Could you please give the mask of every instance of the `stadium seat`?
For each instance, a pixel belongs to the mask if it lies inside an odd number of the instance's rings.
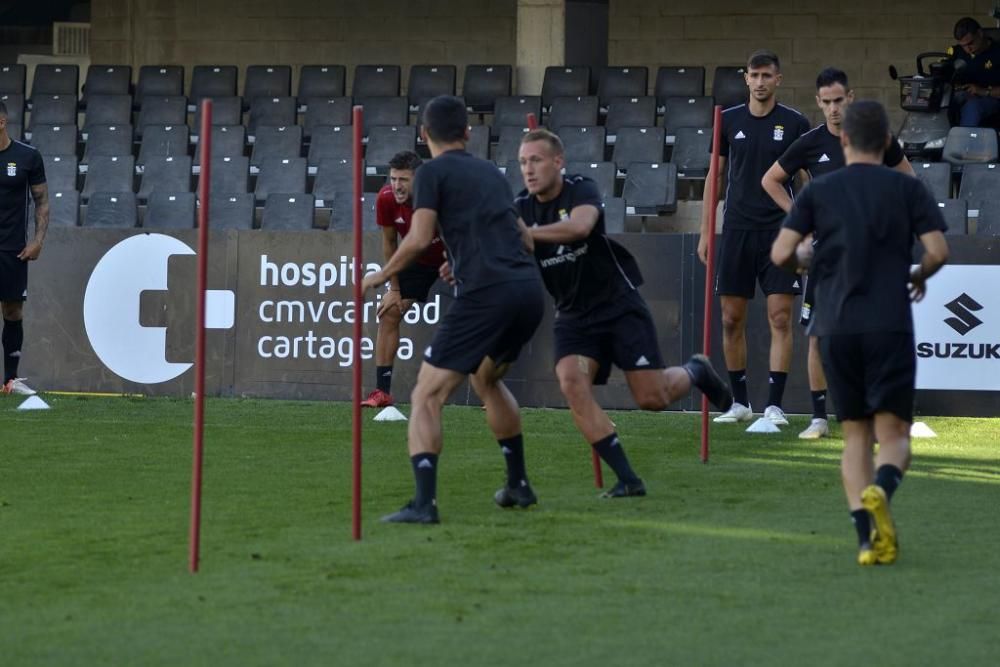
[[[598,98],[594,96],[588,97],[556,97],[551,106],[546,123],[549,129],[558,134],[562,127],[571,126],[575,127],[594,126],[598,124],[599,107]]]
[[[998,148],[997,133],[994,129],[986,128],[953,127],[949,130],[942,153],[942,159],[954,166],[982,163],[989,163],[998,161]]]
[[[682,127],[676,130],[674,146],[671,155],[670,161],[676,168],[680,179],[703,179],[707,177],[711,157],[712,127],[704,128]]]
[[[512,192],[515,197],[525,190],[523,178],[520,169],[519,161],[517,159],[506,162],[504,171],[506,179],[511,188]]]
[[[245,126],[240,125],[230,126],[213,126],[211,130],[211,149],[213,157],[219,156],[224,157],[238,157],[243,156],[246,142]],[[200,141],[194,147],[194,164],[199,166],[201,156]]]
[[[164,126],[187,126],[187,99],[183,96],[166,96],[148,95],[142,102],[138,116],[138,121],[136,127],[136,135],[138,139],[142,140],[145,127],[149,125]]]
[[[489,159],[490,138],[491,130],[490,126],[486,125],[475,125],[470,127],[469,134],[469,140],[466,145],[466,151],[472,155],[484,159]]]
[[[528,124],[527,115],[531,112],[540,125],[542,121],[541,110],[541,96],[505,96],[496,98],[492,127],[493,137],[497,139],[501,127],[508,126],[523,127]]]
[[[542,88],[542,105],[548,110],[557,98],[564,97],[586,97],[590,91],[590,68],[585,66],[568,67],[560,66],[550,66],[545,69]]]
[[[49,187],[49,218],[51,226],[74,227],[79,226],[79,213],[80,195],[76,190],[56,191]],[[30,220],[34,217],[32,211]]]
[[[33,105],[35,96],[52,95],[67,95],[76,100],[79,94],[79,66],[72,64],[37,64],[35,68],[31,93]]]
[[[712,94],[715,104],[719,105],[724,109],[746,103],[750,94],[744,77],[746,70],[744,66],[720,66],[715,68],[712,85]]]
[[[7,107],[7,119],[8,125],[15,124],[23,127],[26,107],[25,97],[22,93],[1,93],[0,100]]]
[[[346,68],[341,65],[302,65],[300,72],[297,94],[299,104],[308,104],[307,100],[315,98],[337,98],[346,96]]]
[[[102,191],[93,193],[89,199],[83,225],[92,228],[121,228],[125,229],[137,227],[138,221],[136,198],[132,192],[114,192]]]
[[[301,155],[302,143],[302,127],[293,125],[284,127],[268,126],[262,126],[257,129],[256,140],[253,145],[250,163],[251,167],[257,167],[263,161],[272,157],[287,158],[296,158]]]
[[[211,124],[215,126],[224,125],[228,126],[239,125],[243,124],[242,98],[235,96],[226,96],[224,97],[212,97],[212,111]],[[197,104],[194,116],[194,122],[192,126],[192,134],[196,136],[200,133],[201,123],[201,105]]]
[[[92,94],[90,98],[84,117],[84,121],[81,130],[86,141],[90,127],[97,125],[130,125],[132,114],[132,99],[130,95]]]
[[[611,101],[616,98],[622,98],[643,97],[647,96],[648,84],[648,68],[643,66],[636,67],[630,66],[608,66],[601,69],[598,87],[598,97],[602,108],[607,108]]]
[[[91,64],[88,69],[81,97],[81,105],[89,111],[90,101],[95,95],[124,95],[131,96],[131,86],[132,68],[128,65],[105,65]]]
[[[626,207],[625,200],[617,197],[605,197],[604,216],[605,232],[609,234],[625,233]]]
[[[667,163],[631,163],[628,168],[622,196],[626,204],[626,212],[630,214],[652,215],[662,212],[675,213],[677,206],[677,170],[675,165]]]
[[[388,169],[388,163],[395,154],[403,150],[416,151],[416,127],[403,125],[401,126],[375,126],[370,131],[365,156],[367,173],[385,173]]]
[[[248,122],[248,135],[253,137],[260,126],[291,126],[296,124],[297,116],[297,107],[295,98],[288,97],[258,97],[254,99],[250,107]]]
[[[26,73],[27,67],[23,64],[2,64],[0,67],[0,93],[6,93],[26,95]]]
[[[331,214],[328,226],[329,231],[353,231],[353,211],[351,199],[336,201],[331,208]],[[363,229],[375,229],[375,204],[377,197],[377,193],[364,193],[362,200],[362,214],[363,218],[362,225]]]
[[[23,126],[20,124],[12,123],[8,123],[7,128],[9,137],[14,140],[20,141],[24,139],[23,130]]]
[[[220,231],[229,230],[253,230],[255,210],[255,203],[253,193],[224,193],[213,190],[210,194],[210,212],[212,229]]]
[[[77,156],[77,128],[75,124],[67,125],[40,125],[33,128],[30,143],[37,148],[42,155]]]
[[[248,187],[249,183],[249,160],[246,156],[230,157],[213,155],[211,161],[210,190],[213,196],[217,194],[224,195],[249,193]]]
[[[77,121],[77,101],[74,96],[63,94],[34,94],[28,129],[32,132],[35,125],[75,125]]]
[[[347,97],[332,97],[328,98],[311,98],[305,101],[306,108],[303,121],[304,137],[308,138],[312,137],[314,128],[324,125],[329,126],[349,126],[353,123],[352,114],[352,99]]]
[[[602,198],[606,199],[615,195],[615,186],[616,172],[614,164],[609,162],[566,162],[565,173],[569,175],[578,175],[587,177],[595,182]]]
[[[605,124],[608,135],[612,136],[616,135],[618,130],[624,127],[650,127],[656,125],[656,109],[655,98],[646,96],[647,97],[613,98],[608,103],[608,110]]]
[[[254,101],[259,98],[291,98],[291,67],[287,65],[251,65],[246,68],[243,99],[248,108],[252,108]]]
[[[619,130],[613,152],[612,160],[619,170],[623,170],[630,164],[635,162],[648,163],[659,163],[663,161],[664,151],[664,129],[659,127],[635,128],[627,127]]]
[[[272,231],[305,231],[313,229],[315,203],[313,195],[307,194],[272,193],[267,198],[263,210],[261,225],[261,230]]]
[[[150,158],[144,165],[137,197],[140,201],[148,200],[152,194],[158,192],[179,193],[191,191],[192,161],[188,155],[176,156]]]
[[[96,125],[89,128],[84,154],[81,162],[85,164],[89,163],[92,157],[97,156],[132,156],[133,138],[133,129],[131,125]]]
[[[510,65],[467,65],[464,73],[462,93],[468,109],[474,113],[493,113],[496,98],[512,95],[512,69]]]
[[[529,130],[527,127],[520,127],[509,126],[501,128],[498,141],[494,149],[493,161],[498,165],[505,165],[511,161],[517,161],[519,152],[520,144],[523,137]]]
[[[1000,167],[996,164],[967,164],[963,169],[957,198],[967,200],[971,209],[978,209],[981,201],[996,198],[996,193],[1000,191]]]
[[[135,175],[134,160],[131,155],[125,156],[108,156],[100,155],[92,158],[88,166],[81,198],[86,202],[95,192],[133,192]]]
[[[349,157],[344,159],[326,158],[321,161],[314,181],[313,194],[317,200],[321,200],[321,206],[330,207],[335,200],[346,197],[350,199],[353,188],[353,174],[352,163]]]
[[[192,192],[170,192],[162,189],[153,192],[149,197],[142,225],[144,229],[172,230],[193,229],[196,225],[196,195]],[[211,223],[214,229],[215,223],[214,216]]]
[[[673,144],[678,128],[701,128],[713,126],[714,103],[712,97],[671,97],[666,100],[663,111],[663,124],[665,131],[667,144]]]
[[[425,102],[439,95],[455,95],[456,89],[456,67],[452,65],[412,65],[409,74],[407,96],[409,108],[412,112],[420,109]]]
[[[192,71],[191,89],[189,97],[192,104],[197,108],[202,100],[206,98],[237,97],[237,85],[238,71],[236,66],[228,65],[196,65]]]
[[[409,108],[406,98],[400,97],[369,97],[361,98],[354,96],[355,104],[363,107],[363,118],[364,136],[369,136],[373,127],[380,126],[407,126],[409,119]]]
[[[255,199],[260,202],[265,201],[271,193],[297,194],[306,192],[306,179],[307,167],[305,158],[297,157],[292,158],[284,157],[269,157],[260,163],[254,191]]]
[[[657,72],[654,90],[658,110],[662,113],[667,100],[672,97],[695,98],[704,96],[705,69],[701,66],[688,67],[660,66]]]
[[[913,162],[911,165],[917,177],[927,186],[935,200],[940,202],[949,198],[951,193],[951,168],[948,163],[940,162]]]
[[[50,191],[77,191],[78,162],[75,155],[61,155],[50,156],[42,155],[47,186]]]
[[[938,201],[938,207],[943,216],[948,227],[945,235],[958,235],[963,236],[968,234],[968,204],[965,200],[957,199],[943,199]]]
[[[318,167],[324,159],[348,160],[352,159],[353,152],[352,129],[350,125],[345,127],[321,125],[314,128],[308,152],[308,164],[310,168]]]
[[[1000,199],[987,199],[979,203],[976,233],[977,236],[1000,236]]]
[[[568,127],[561,127],[559,134],[564,146],[564,157],[566,162],[602,162],[604,158],[606,135],[606,128],[601,126],[581,127]]]
[[[184,67],[175,65],[145,65],[140,67],[134,102],[141,108],[148,97],[184,97]]]
[[[401,67],[397,65],[357,65],[355,68],[351,94],[355,99],[365,97],[398,97],[400,93]]]

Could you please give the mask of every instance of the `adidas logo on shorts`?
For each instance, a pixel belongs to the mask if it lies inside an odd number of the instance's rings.
[[[648,366],[651,364],[646,357],[642,354],[634,364],[638,367]]]

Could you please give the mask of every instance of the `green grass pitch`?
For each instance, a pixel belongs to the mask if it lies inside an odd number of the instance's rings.
[[[191,454],[191,402],[178,400],[48,397],[52,411],[16,412],[18,398],[0,398],[0,663],[7,665],[396,665],[995,665],[1000,654],[1000,420],[928,418],[939,438],[914,441],[915,462],[893,502],[902,548],[897,565],[864,569],[855,565],[855,538],[839,485],[839,438],[803,443],[794,436],[807,422],[798,417],[779,435],[748,435],[740,427],[714,428],[711,463],[698,460],[698,419],[695,415],[615,412],[621,440],[651,492],[647,498],[609,501],[596,498],[589,453],[564,410],[525,410],[528,470],[541,504],[531,511],[501,511],[491,498],[503,479],[503,460],[478,408],[445,409],[445,444],[439,484],[441,526],[380,525],[378,517],[401,507],[413,491],[403,423],[365,423],[363,542],[350,540],[350,408],[342,404],[211,399],[206,408],[202,573],[186,572]]]

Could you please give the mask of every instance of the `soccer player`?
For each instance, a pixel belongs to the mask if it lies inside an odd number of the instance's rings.
[[[445,259],[443,247],[439,237],[435,236],[432,242],[414,263],[389,280],[390,284],[377,312],[378,324],[375,349],[376,369],[376,387],[360,405],[364,407],[380,408],[394,405],[391,390],[393,364],[399,345],[401,319],[415,302],[425,302],[432,286],[438,278],[439,268]],[[398,238],[406,236],[410,229],[412,214],[412,191],[414,175],[422,160],[413,151],[403,151],[393,156],[389,163],[389,182],[379,191],[376,203],[376,223],[381,228],[384,259],[387,263],[398,248]]]
[[[800,291],[799,278],[782,271],[770,262],[769,252],[785,214],[761,186],[761,178],[770,167],[809,126],[806,118],[797,111],[776,102],[776,92],[782,78],[778,56],[770,51],[757,51],[750,56],[745,77],[750,93],[749,102],[726,110],[722,113],[722,134],[718,172],[708,176],[719,179],[719,193],[725,193],[724,222],[718,260],[716,291],[720,298],[723,332],[723,349],[734,398],[732,407],[714,420],[723,424],[751,420],[753,413],[748,397],[746,371],[746,320],[748,303],[754,296],[757,282],[766,297],[770,331],[769,394],[763,416],[777,425],[788,424],[782,408],[782,399],[792,354],[791,315],[795,297]],[[708,263],[708,212],[717,204],[708,200],[710,188],[706,186],[698,254],[703,263]],[[723,190],[721,176],[724,172],[727,184]]]
[[[613,363],[622,369],[636,404],[642,409],[660,411],[696,386],[724,411],[733,403],[730,391],[703,355],[694,355],[683,367],[664,367],[651,314],[637,289],[643,280],[635,260],[627,250],[606,235],[602,199],[595,182],[583,176],[561,174],[565,163],[563,145],[558,136],[542,128],[525,134],[519,150],[519,162],[526,190],[515,200],[521,217],[531,233],[545,286],[555,299],[555,371],[575,422],[583,437],[617,475],[618,482],[602,496],[612,498],[646,495],[645,485],[631,467],[613,423],[594,399],[592,386],[606,383]]]
[[[28,262],[37,259],[42,249],[49,221],[48,195],[43,163],[40,153],[32,146],[11,139],[7,131],[7,108],[0,101],[0,157],[5,167],[0,174],[0,304],[3,320],[2,340],[3,356],[3,382],[0,393],[30,395],[37,393],[17,376],[24,335],[22,322],[23,304],[27,297]],[[35,234],[28,242],[28,193],[35,202]]]
[[[859,565],[888,564],[897,559],[898,546],[889,503],[911,461],[909,438],[915,390],[916,357],[910,301],[923,298],[927,280],[945,263],[948,253],[944,221],[929,191],[920,181],[884,167],[884,153],[891,140],[887,115],[880,103],[865,100],[852,103],[845,112],[841,136],[847,167],[816,179],[801,192],[772,248],[772,261],[791,270],[807,268],[816,282],[817,302],[809,332],[819,337],[822,358],[843,430],[842,481],[859,542]],[[926,250],[919,265],[911,269],[913,238],[918,237]],[[803,241],[810,233],[823,240],[815,246]],[[873,442],[880,443],[873,467]]]
[[[498,441],[507,464],[507,482],[493,497],[500,507],[527,507],[538,502],[526,476],[521,422],[518,404],[501,379],[541,321],[544,307],[541,279],[531,251],[531,237],[515,211],[512,192],[505,178],[491,162],[473,157],[464,149],[468,136],[468,118],[464,102],[452,96],[439,96],[426,104],[421,131],[434,158],[416,172],[412,227],[382,271],[370,273],[362,282],[365,289],[383,284],[409,265],[430,245],[438,228],[449,257],[455,299],[426,350],[411,399],[412,410],[408,428],[408,443],[416,485],[416,496],[401,510],[382,519],[389,522],[437,523],[436,475],[442,444],[441,410],[448,396],[467,376],[486,408],[487,421]]]
[[[836,68],[827,68],[819,73],[816,83],[816,101],[826,121],[799,137],[763,176],[762,185],[777,205],[786,213],[791,210],[792,200],[786,185],[795,175],[804,172],[810,179],[843,168],[845,162],[840,140],[843,113],[854,98],[846,73]],[[820,358],[817,338],[809,336],[807,369],[813,409],[811,424],[798,435],[803,439],[815,439],[829,435],[826,401],[827,385]],[[915,173],[894,136],[884,154],[884,165],[911,176]],[[815,308],[815,282],[806,278],[800,321],[803,326],[808,326],[811,313]]]

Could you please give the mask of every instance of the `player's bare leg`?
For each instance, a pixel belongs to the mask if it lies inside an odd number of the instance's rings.
[[[643,410],[658,411],[664,410],[674,401],[688,394],[691,390],[692,384],[690,375],[682,367],[671,367],[665,369],[625,371],[624,375],[637,405]]]
[[[896,531],[890,509],[890,501],[911,461],[910,434],[911,423],[889,412],[878,412],[874,419],[874,434],[880,444],[875,463],[874,483],[866,487],[862,493],[862,503],[874,521],[875,535],[873,546],[878,562],[884,564],[890,564],[896,560],[898,553],[898,544]]]
[[[816,439],[830,435],[826,410],[826,401],[827,383],[819,349],[819,342],[817,337],[809,336],[807,363],[808,379],[813,405],[813,414],[810,426],[798,435],[800,439]]]
[[[392,375],[392,369],[399,346],[400,336],[400,324],[404,315],[413,304],[414,300],[405,300],[382,308],[378,314],[378,326],[375,347],[376,375],[376,387],[361,404],[364,407],[380,408],[395,404],[390,391]]]
[[[750,420],[752,416],[747,387],[746,368],[747,349],[746,338],[746,323],[748,299],[737,296],[721,295],[720,299],[724,358],[730,381],[734,401],[732,407],[714,420],[720,423],[732,423]]]
[[[11,394],[32,395],[37,392],[30,388],[17,375],[21,349],[23,342],[23,302],[19,301],[0,302],[0,312],[2,312],[3,324],[2,336],[3,376],[0,380],[0,393]]]
[[[842,482],[849,509],[857,532],[859,548],[858,561],[859,565],[873,565],[877,563],[877,557],[872,544],[872,530],[871,517],[861,501],[864,490],[873,482],[875,475],[872,452],[874,435],[871,420],[843,420],[842,425],[844,444],[841,464]]]
[[[767,404],[763,415],[777,425],[787,425],[788,421],[783,412],[782,407],[783,394],[788,372],[791,364],[793,336],[791,326],[795,294],[769,294],[767,298],[767,313],[771,337],[769,361],[769,388]]]

